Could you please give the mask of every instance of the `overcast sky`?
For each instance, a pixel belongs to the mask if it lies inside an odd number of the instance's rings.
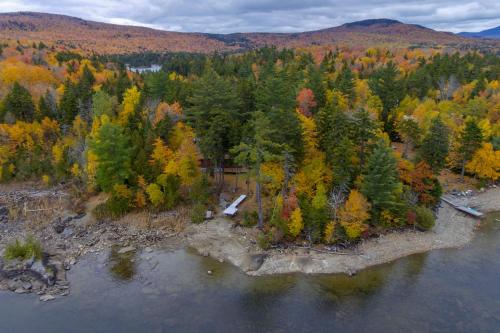
[[[478,31],[500,25],[500,0],[479,0],[475,1],[459,0],[410,0],[406,1],[386,0],[232,0],[0,0],[0,12],[25,11],[32,11],[64,14],[97,21],[121,24],[140,25],[167,30],[222,33],[259,31],[286,32],[295,32],[320,29],[339,25],[348,22],[370,18],[387,18],[396,19],[408,23],[420,24],[435,29],[455,32],[464,31]]]

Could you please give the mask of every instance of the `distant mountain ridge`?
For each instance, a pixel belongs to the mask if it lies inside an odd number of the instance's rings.
[[[474,38],[487,38],[500,39],[500,26],[497,27],[485,30],[478,32],[463,32],[459,33],[460,36]]]
[[[105,54],[120,53],[134,53],[147,51],[162,52],[197,52],[202,53],[238,51],[273,45],[279,47],[305,47],[317,45],[334,45],[364,47],[379,45],[396,45],[400,46],[421,45],[433,46],[438,45],[454,46],[472,43],[477,44],[482,42],[445,32],[436,31],[419,25],[407,24],[392,19],[372,19],[344,24],[337,27],[298,33],[242,33],[220,34],[174,32],[135,26],[117,25],[90,21],[64,15],[28,12],[17,12],[15,13],[0,13],[0,39],[40,41],[55,43],[71,48],[79,48],[85,51]]]

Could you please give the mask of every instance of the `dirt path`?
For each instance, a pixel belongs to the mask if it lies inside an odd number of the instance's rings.
[[[323,253],[301,249],[283,251],[273,250],[264,252],[258,248],[253,240],[255,235],[252,230],[234,229],[231,222],[224,218],[219,218],[206,224],[198,226],[191,226],[187,234],[188,243],[203,255],[211,256],[219,260],[227,261],[239,267],[247,274],[258,276],[262,275],[298,272],[307,273],[353,273],[364,268],[389,262],[408,255],[425,252],[435,249],[458,247],[463,246],[472,240],[478,220],[468,217],[444,203],[439,210],[435,227],[431,231],[423,233],[416,231],[397,232],[363,242],[358,248],[358,253],[339,254]],[[500,188],[493,188],[472,198],[464,198],[464,203],[474,206],[485,212],[500,211]]]

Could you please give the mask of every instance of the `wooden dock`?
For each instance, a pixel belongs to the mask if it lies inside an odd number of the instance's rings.
[[[447,203],[456,209],[474,217],[479,218],[483,217],[484,215],[483,213],[476,210],[470,207],[458,204],[449,199],[445,197],[442,197],[441,200]]]
[[[237,206],[248,196],[244,195],[240,195],[232,204],[223,211],[223,215],[224,214],[228,216],[234,216],[237,212],[238,211]]]

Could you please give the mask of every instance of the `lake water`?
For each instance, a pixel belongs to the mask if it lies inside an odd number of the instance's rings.
[[[500,223],[494,220],[500,218],[498,212],[485,220],[472,243],[464,248],[434,251],[401,259],[395,262],[363,271],[353,277],[342,275],[323,275],[319,276],[293,275],[254,278],[244,275],[232,266],[199,256],[188,250],[134,254],[120,256],[114,251],[108,254],[90,256],[81,261],[68,273],[72,287],[70,296],[45,303],[39,303],[37,295],[18,295],[8,292],[0,292],[0,332],[246,332],[334,332],[500,332]],[[208,275],[207,270],[212,270],[214,275]]]
[[[162,67],[161,65],[154,64],[148,67],[128,67],[128,71],[129,70],[133,72],[140,73],[152,72],[156,72],[160,71]]]

